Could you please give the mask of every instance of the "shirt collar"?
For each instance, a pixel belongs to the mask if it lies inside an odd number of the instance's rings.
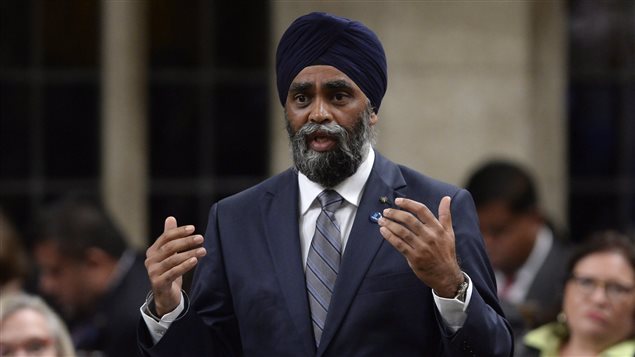
[[[365,159],[364,159],[355,173],[333,188],[339,194],[349,203],[357,207],[361,199],[363,189],[373,167],[375,156],[374,150],[369,146]],[[312,181],[299,171],[298,176],[300,195],[300,214],[304,215],[308,210],[317,197],[326,188]]]
[[[523,266],[519,270],[517,274],[517,279],[524,275],[528,277],[534,277],[542,266],[548,255],[553,244],[553,233],[545,224],[539,229],[533,249]]]

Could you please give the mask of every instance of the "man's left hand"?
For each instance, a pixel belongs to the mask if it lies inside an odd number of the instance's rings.
[[[413,200],[402,198],[396,198],[395,203],[400,209],[390,208],[383,210],[383,217],[378,221],[381,235],[403,255],[418,278],[434,290],[439,297],[453,298],[457,292],[457,288],[463,281],[464,277],[457,262],[455,248],[455,239],[450,208],[451,198],[445,195],[441,201],[438,209],[439,219],[423,204]]]

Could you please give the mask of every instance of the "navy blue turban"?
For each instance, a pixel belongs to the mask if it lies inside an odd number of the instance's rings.
[[[318,13],[314,12],[300,17],[293,22],[283,35],[278,46],[276,56],[277,88],[281,105],[285,105],[289,88],[293,80],[305,67],[313,65],[330,65],[343,72],[355,82],[369,99],[373,109],[377,113],[387,87],[387,66],[384,50],[377,36],[368,28],[360,22],[324,13]]]

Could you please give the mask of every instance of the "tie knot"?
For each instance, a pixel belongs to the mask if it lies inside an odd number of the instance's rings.
[[[318,199],[321,205],[323,210],[330,212],[334,212],[335,210],[339,208],[343,201],[343,199],[336,191],[332,190],[324,190],[318,195]]]

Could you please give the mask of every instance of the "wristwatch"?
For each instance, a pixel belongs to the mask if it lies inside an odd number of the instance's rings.
[[[464,278],[463,282],[459,284],[455,298],[462,302],[465,302],[466,298],[467,291],[469,286],[468,279],[464,272],[463,274]]]

